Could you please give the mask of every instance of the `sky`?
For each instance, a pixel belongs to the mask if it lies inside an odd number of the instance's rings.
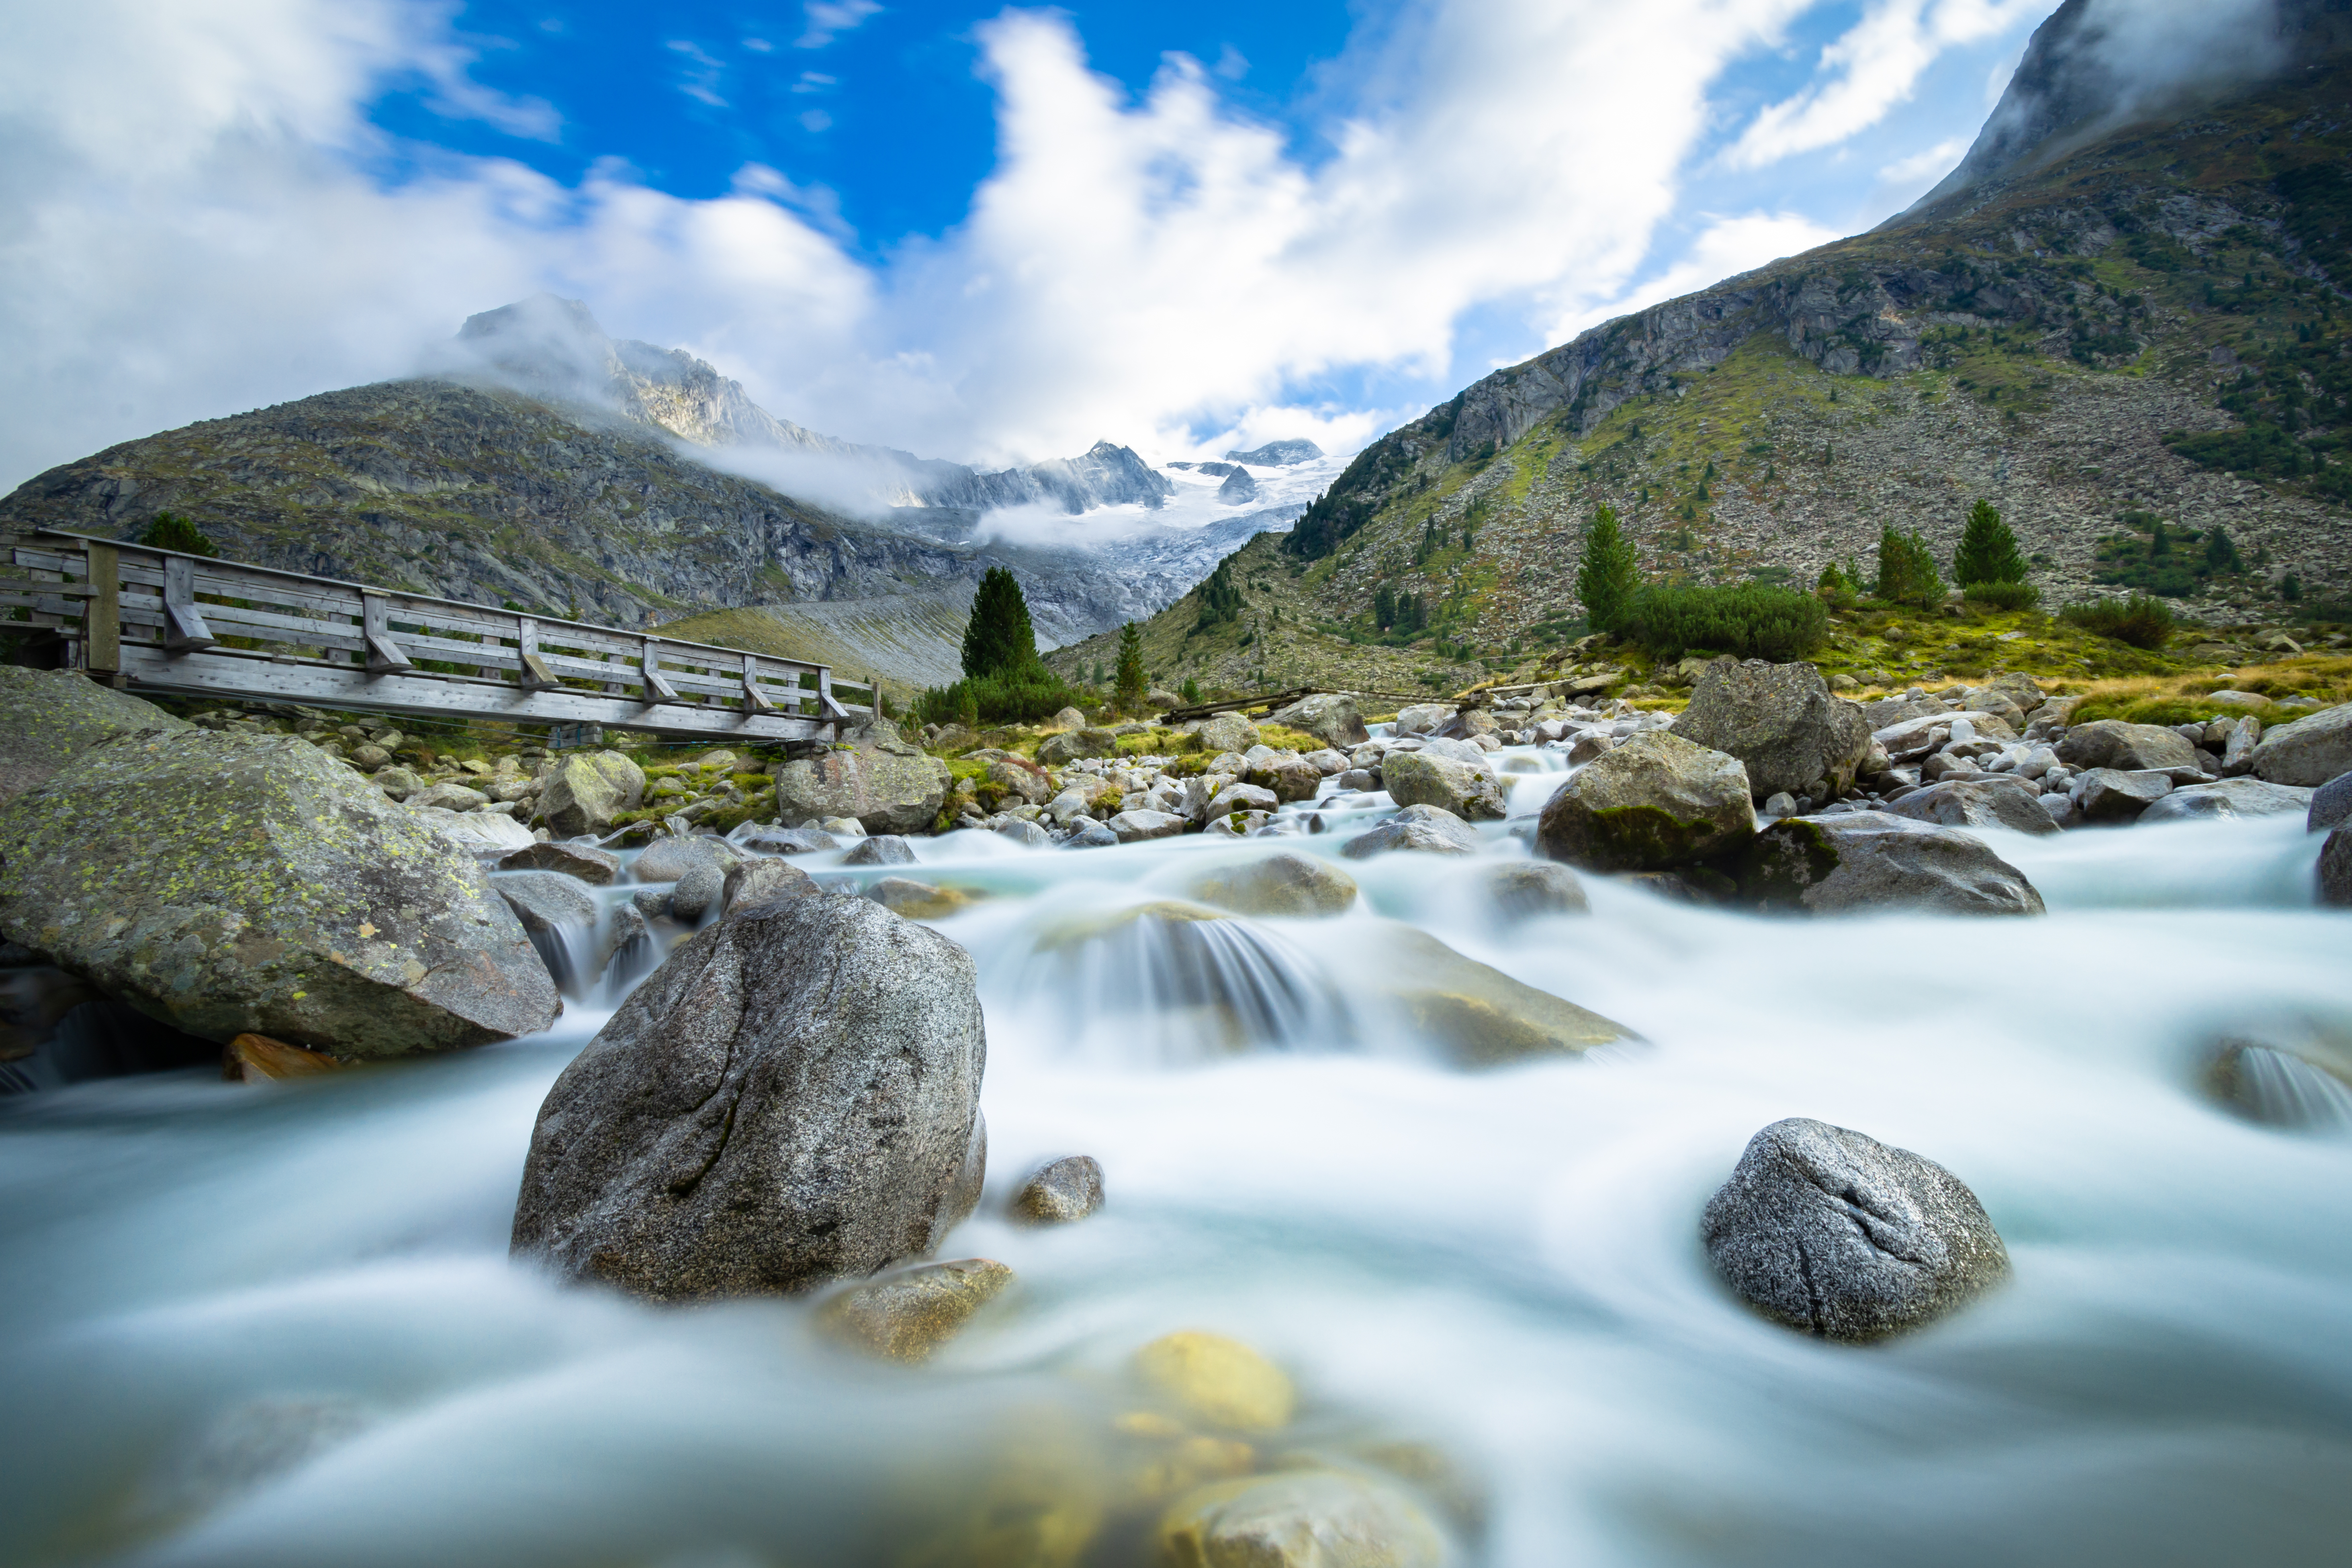
[[[1393,0],[1074,4],[1055,7],[861,0],[634,5],[448,0],[0,0],[0,488],[129,437],[415,371],[471,315],[542,289],[585,301],[609,333],[688,349],[739,380],[772,413],[831,435],[992,466],[1073,454],[1105,437],[1166,461],[1299,435],[1349,451],[1485,374],[1612,317],[1874,225],[1907,205],[1958,162],[2053,0]]]

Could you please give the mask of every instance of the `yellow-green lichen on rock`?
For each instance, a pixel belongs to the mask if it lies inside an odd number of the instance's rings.
[[[1249,1346],[1230,1338],[1203,1331],[1189,1330],[1170,1333],[1144,1346],[1136,1355],[1133,1366],[1141,1381],[1192,1417],[1227,1429],[1248,1431],[1274,1430],[1288,1424],[1297,1407],[1296,1389],[1282,1370]]]
[[[126,733],[184,731],[193,727],[141,699],[108,688],[77,671],[34,669],[0,664],[0,805],[40,783],[91,746]]]
[[[0,809],[0,931],[134,1006],[190,1034],[224,1042],[247,1031],[344,1058],[380,1058],[472,1046],[547,1028],[562,1009],[553,984],[514,916],[473,858],[340,763],[298,739],[184,731],[130,734],[98,745]]]

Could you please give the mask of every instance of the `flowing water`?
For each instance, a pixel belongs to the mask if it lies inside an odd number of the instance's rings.
[[[506,1257],[520,1168],[541,1096],[614,1004],[599,978],[609,921],[562,947],[572,997],[556,1031],[457,1057],[251,1089],[190,1068],[20,1094],[0,1107],[0,1559],[11,1563],[659,1565],[1135,1562],[1138,1535],[1114,1505],[1087,1556],[1024,1554],[1003,1544],[1120,1455],[1113,1436],[1133,1351],[1171,1329],[1204,1327],[1256,1345],[1297,1380],[1302,1414],[1259,1458],[1416,1445],[1463,1561],[1511,1564],[2336,1564],[2352,1558],[2352,1164],[2339,1088],[2274,1047],[2352,1028],[2352,922],[2311,906],[2312,840],[2294,816],[1993,840],[2045,893],[2046,919],[1779,921],[1710,912],[1590,878],[1591,913],[1498,923],[1479,879],[1526,847],[1497,826],[1475,860],[1399,855],[1349,866],[1365,897],[1347,917],[1199,925],[1152,905],[1215,861],[1283,848],[1328,856],[1378,805],[1327,809],[1321,836],[1029,852],[975,833],[919,844],[919,876],[987,894],[939,926],[977,956],[989,1028],[990,1194],[948,1249],[1010,1263],[1019,1283],[927,1367],[869,1363],[828,1348],[793,1300],[661,1310],[553,1282]],[[2009,1245],[2014,1278],[1948,1321],[1866,1349],[1809,1341],[1751,1315],[1710,1274],[1696,1217],[1755,1130],[1790,1114],[1852,1126],[1941,1162],[1977,1192]],[[1500,1071],[1458,1071],[1378,996],[1402,925],[1637,1029],[1644,1043]],[[1082,1226],[1019,1230],[1001,1218],[1004,1198],[1037,1162],[1075,1152],[1101,1160],[1109,1204]],[[1516,810],[1533,810],[1558,782],[1557,752],[1509,752]],[[2212,1087],[2229,1050],[2235,1098]]]

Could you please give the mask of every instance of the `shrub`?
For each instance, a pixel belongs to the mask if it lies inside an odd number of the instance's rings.
[[[1967,600],[1999,609],[2013,611],[2031,608],[2040,602],[2040,590],[2029,583],[2008,581],[1971,583],[1964,590]]]
[[[1616,512],[1605,504],[1598,508],[1584,538],[1581,560],[1576,580],[1577,594],[1585,607],[1587,620],[1596,631],[1612,632],[1623,629],[1625,616],[1638,589],[1637,556],[1632,542],[1623,538]]]
[[[145,546],[207,557],[218,557],[218,547],[185,518],[167,510],[157,514],[136,542]]]
[[[2171,608],[2158,598],[2135,594],[2125,599],[2103,599],[2067,605],[2061,611],[2061,620],[2097,635],[2148,650],[2162,647],[2170,636],[2175,625]]]
[[[1827,633],[1827,611],[1814,593],[1759,584],[1726,587],[1648,586],[1638,591],[1628,608],[1622,631],[1657,659],[1677,658],[1693,647],[1783,663],[1801,658],[1821,645]]]
[[[1945,586],[1929,546],[1918,532],[1902,533],[1890,525],[1884,528],[1878,552],[1877,579],[1874,586],[1876,597],[1892,603],[1930,609],[1944,601]]]
[[[919,723],[961,722],[970,726],[1035,722],[1077,702],[1081,696],[1039,662],[992,674],[969,677],[949,687],[926,689],[913,703],[913,716]]]
[[[1198,632],[1208,631],[1222,624],[1236,621],[1244,604],[1242,593],[1231,579],[1232,556],[1220,562],[1198,590],[1199,612],[1194,629]]]

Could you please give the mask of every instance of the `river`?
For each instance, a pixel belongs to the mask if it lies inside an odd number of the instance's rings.
[[[977,956],[989,1032],[990,1192],[944,1254],[1000,1258],[1019,1282],[926,1367],[866,1363],[828,1346],[798,1300],[660,1310],[554,1282],[507,1258],[508,1231],[534,1113],[550,1083],[610,1010],[578,999],[549,1034],[444,1058],[248,1089],[198,1069],[87,1082],[0,1103],[0,1559],[9,1563],[709,1568],[1044,1561],[984,1546],[1004,1489],[1053,1495],[1059,1466],[1112,1465],[1128,1358],[1160,1333],[1203,1327],[1256,1346],[1296,1379],[1302,1413],[1272,1452],[1415,1445],[1447,1504],[1461,1561],[1507,1564],[2340,1564],[2352,1547],[2352,1145],[2340,1126],[2286,1131],[2236,1115],[2203,1087],[2219,1040],[2352,1029],[2352,923],[2312,905],[2315,838],[2292,816],[1990,839],[2045,895],[2045,919],[1773,920],[1707,911],[1590,878],[1591,912],[1497,925],[1476,878],[1525,847],[1496,825],[1475,860],[1403,855],[1350,863],[1364,900],[1333,921],[1260,921],[1244,951],[1171,956],[1146,935],[1071,950],[1051,932],[1176,890],[1207,863],[1270,847],[1201,837],[1093,852],[1027,851],[977,833],[919,842],[919,876],[990,894],[938,926]],[[1758,1128],[1791,1114],[1848,1125],[1942,1163],[1976,1191],[2010,1247],[2014,1278],[1947,1321],[1870,1348],[1808,1341],[1750,1314],[1715,1279],[1697,1238],[1698,1212]],[[1446,1067],[1349,978],[1398,921],[1643,1036],[1583,1058],[1472,1073]],[[1038,1162],[1077,1152],[1101,1160],[1109,1202],[1085,1224],[1039,1231],[1005,1223],[1003,1199]],[[1181,1006],[1202,965],[1267,990],[1251,1050],[1230,1050],[1231,1014]],[[1271,846],[1332,857],[1360,814],[1332,813],[1328,832]],[[1074,1563],[1137,1561],[1115,1519]],[[1513,808],[1534,810],[1559,778],[1519,775]],[[1557,770],[1558,754],[1512,752],[1506,765]]]

